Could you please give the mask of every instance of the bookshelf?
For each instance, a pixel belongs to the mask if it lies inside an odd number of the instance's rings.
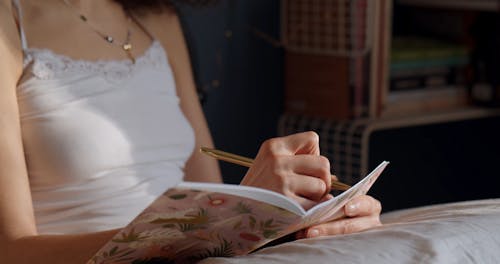
[[[494,73],[499,66],[494,58],[498,58],[495,46],[496,40],[493,36],[500,31],[500,20],[498,16],[500,2],[496,0],[442,0],[438,1],[420,0],[394,0],[392,4],[392,17],[387,28],[389,37],[387,42],[381,44],[389,55],[381,64],[388,63],[388,70],[382,73],[386,79],[385,84],[381,86],[378,117],[385,117],[420,114],[426,116],[437,112],[457,110],[459,113],[463,109],[474,105],[493,106],[500,104],[500,89]]]
[[[456,116],[468,117],[470,112],[476,112],[478,103],[471,99],[476,87],[472,85],[476,81],[482,95],[489,84],[482,80],[473,80],[470,76],[474,74],[473,48],[478,49],[476,37],[469,32],[475,20],[486,13],[495,15],[500,9],[500,0],[379,0],[375,1],[357,0],[282,0],[282,39],[285,49],[285,113],[332,119],[336,121],[353,121],[369,119],[377,121],[407,118],[413,121],[417,116],[421,119],[435,120],[435,116],[450,116],[442,113],[456,112]],[[403,38],[401,47],[418,46],[415,51],[397,50],[397,40]],[[402,9],[406,10],[403,20],[394,21]],[[499,113],[495,108],[484,108],[483,112]],[[402,34],[400,23],[411,30]],[[427,30],[432,32],[431,36],[418,36]],[[405,39],[404,34],[418,34]],[[496,99],[500,105],[500,88]],[[500,33],[500,21],[495,32]],[[396,54],[403,58],[395,62]],[[430,22],[424,25],[428,15]],[[395,78],[402,75],[402,80]],[[416,56],[412,60],[407,57]]]
[[[323,56],[330,64],[318,63],[322,68],[328,81],[325,89],[336,93],[323,93],[321,99],[324,106],[329,100],[333,110],[337,101],[328,96],[339,96],[338,80],[344,82],[340,90],[352,92],[342,94],[341,101],[353,103],[352,96],[355,90],[351,74],[346,80],[345,69],[350,73],[355,66],[355,59],[366,59],[366,64],[369,74],[364,75],[363,103],[367,110],[362,115],[353,115],[353,110],[343,103],[344,115],[338,116],[313,115],[309,113],[285,112],[280,121],[278,134],[285,135],[296,132],[311,130],[316,131],[320,136],[322,153],[328,157],[334,164],[335,173],[345,182],[355,182],[369,171],[373,157],[379,158],[376,152],[384,153],[384,147],[374,143],[381,134],[390,135],[404,130],[409,136],[398,142],[387,136],[382,141],[391,145],[395,158],[398,176],[415,175],[414,171],[421,165],[419,159],[427,157],[426,147],[432,147],[432,143],[420,145],[409,141],[428,143],[426,138],[413,138],[424,127],[429,131],[439,131],[441,138],[435,140],[448,141],[446,133],[463,141],[472,142],[475,138],[468,138],[468,134],[481,135],[480,128],[487,128],[484,138],[480,138],[482,143],[490,141],[493,146],[500,145],[500,138],[491,135],[500,134],[500,127],[495,122],[500,121],[500,107],[485,107],[471,102],[469,79],[455,79],[450,83],[436,85],[432,90],[416,89],[412,91],[395,91],[390,89],[392,84],[391,59],[393,39],[403,34],[399,28],[393,29],[393,26],[410,25],[392,19],[402,10],[412,12],[404,19],[409,19],[419,14],[432,14],[430,26],[433,34],[429,34],[430,38],[436,38],[446,43],[445,53],[451,54],[452,58],[436,70],[439,78],[431,78],[428,83],[433,84],[442,82],[442,69],[449,75],[447,66],[453,65],[453,74],[468,76],[473,60],[469,60],[471,46],[475,45],[473,36],[468,35],[466,26],[470,26],[479,17],[494,17],[500,9],[500,1],[494,0],[378,0],[371,2],[369,20],[372,24],[365,29],[372,31],[366,33],[365,57],[346,52],[334,54],[315,50],[314,56]],[[444,164],[435,171],[428,172],[434,181],[440,181],[441,177],[438,171],[451,169]],[[406,153],[405,144],[411,145],[422,157],[415,158],[413,153]],[[479,160],[470,160],[482,167],[490,169],[490,164]],[[338,64],[343,64],[344,78],[339,78]],[[443,148],[437,150],[436,155],[444,155],[451,150]],[[421,27],[410,33],[425,33],[428,28]],[[303,82],[303,95],[309,94],[307,82]],[[499,156],[490,151],[483,155],[494,157]],[[405,155],[412,156],[414,160],[404,160]],[[457,174],[457,178],[464,178],[468,175]],[[302,4],[316,1],[300,0]],[[468,149],[478,151],[479,145]],[[467,157],[479,159],[474,153]],[[306,51],[302,51],[301,56],[309,56]],[[371,146],[378,145],[380,149],[374,150]],[[294,71],[292,76],[298,75],[301,71]],[[455,40],[458,45],[448,45]],[[333,0],[329,3],[339,3],[339,0]],[[440,166],[437,160],[432,166]],[[393,182],[404,181],[406,179],[397,179]],[[457,127],[466,129],[457,132]],[[451,199],[461,199],[459,195]],[[419,20],[412,24],[420,24]],[[413,205],[423,205],[417,202]],[[492,192],[495,196],[500,193]],[[396,197],[402,200],[406,198]]]
[[[479,79],[475,77],[489,71],[476,69],[478,64],[486,65],[495,73],[499,68],[496,35],[500,28],[500,0],[394,0],[392,7],[393,20],[389,35],[392,40],[406,33],[415,34],[451,43],[453,47],[442,52],[446,53],[451,49],[467,56],[459,56],[455,51],[454,56],[467,59],[462,65],[452,64],[442,68],[463,67],[461,74],[465,79],[443,89],[433,89],[421,94],[419,90],[398,91],[390,90],[394,74],[390,69],[386,74],[387,82],[384,88],[381,115],[375,119],[368,121],[358,133],[353,133],[351,142],[359,140],[359,165],[361,173],[365,171],[379,158],[394,159],[394,171],[375,188],[373,194],[379,197],[389,209],[396,209],[445,202],[464,200],[500,197],[500,192],[491,188],[480,191],[470,191],[471,187],[463,183],[470,177],[477,179],[479,185],[498,185],[499,180],[493,176],[498,158],[495,148],[500,146],[500,108],[498,108],[499,97],[486,98],[484,102],[477,99],[473,94],[479,87],[494,94],[496,79],[489,77]],[[420,102],[418,110],[414,111],[390,107],[406,101],[406,96]],[[390,54],[394,54],[394,40],[383,44]],[[401,27],[414,27],[412,31],[406,31]],[[436,108],[432,101],[443,104]],[[419,178],[425,178],[424,186]],[[388,62],[394,62],[393,58],[388,58]],[[398,20],[398,14],[405,17]],[[426,195],[421,195],[424,188]],[[355,158],[358,154],[351,152]]]
[[[477,80],[485,70],[481,68],[483,61],[474,61],[477,51],[495,47],[478,47],[478,37],[469,32],[479,18],[486,13],[495,15],[500,9],[500,0],[379,0],[375,1],[359,0],[282,0],[282,42],[285,48],[285,112],[313,116],[328,117],[338,120],[350,120],[360,118],[398,118],[402,115],[429,114],[467,107],[477,102],[476,97],[488,97],[488,80]],[[500,21],[495,25],[486,25],[500,35]],[[404,19],[398,21],[398,14],[405,9]],[[500,88],[496,88],[497,100],[500,106]],[[403,27],[408,28],[407,32],[401,33]]]

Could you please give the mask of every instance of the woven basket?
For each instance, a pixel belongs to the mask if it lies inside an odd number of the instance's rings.
[[[373,40],[373,29],[372,31],[376,5],[378,0],[282,0],[282,42],[287,50],[299,53],[325,55],[345,56],[352,57],[365,55],[371,49]]]

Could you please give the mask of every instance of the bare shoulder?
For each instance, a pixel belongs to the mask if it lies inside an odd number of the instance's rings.
[[[22,70],[22,54],[19,33],[12,11],[11,1],[7,0],[0,0],[0,54],[1,58],[0,63],[0,80],[7,81],[13,81],[17,82]]]
[[[11,1],[7,0],[0,0],[0,32],[0,36],[5,37],[8,32],[13,31],[11,30],[17,31],[17,29],[15,26],[15,22],[13,8]]]
[[[153,33],[154,37],[160,41],[164,45],[167,50],[177,50],[181,46],[185,46],[183,33],[179,17],[175,12],[171,11],[165,11],[161,13],[151,13],[146,15],[142,17],[143,22],[148,29]]]
[[[0,0],[0,9],[5,9],[3,8],[9,9],[11,8],[12,2],[11,0]]]
[[[151,29],[158,30],[165,29],[165,26],[175,26],[179,24],[179,18],[177,14],[177,13],[172,10],[166,10],[162,12],[152,12],[142,15],[141,18]]]

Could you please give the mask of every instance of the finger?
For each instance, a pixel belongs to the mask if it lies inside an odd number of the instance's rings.
[[[305,210],[307,210],[318,204],[334,198],[333,195],[329,194],[328,194],[319,201],[314,201],[300,196],[294,195],[292,195],[292,199],[293,199],[299,203]]]
[[[299,175],[291,175],[289,178],[289,191],[298,196],[300,196],[310,200],[318,202],[325,196],[326,184],[323,180],[318,178],[314,177]]]
[[[314,226],[305,229],[301,235],[308,238],[322,236],[331,235],[335,235],[348,234],[360,232],[374,227],[381,226],[380,219],[376,216],[365,216],[367,217],[346,218],[339,220],[326,223]]]
[[[332,174],[331,177],[333,181],[338,181],[338,177],[336,175]]]
[[[320,203],[333,199],[334,197],[332,194],[328,193],[318,202]]]
[[[294,172],[305,175],[309,175],[330,180],[331,180],[330,165],[329,161],[326,157],[318,155],[310,155],[300,154],[302,155],[287,156],[289,166]]]
[[[381,209],[382,209],[381,204],[379,201],[372,197],[367,195],[361,195],[354,198],[345,205],[344,209],[345,215],[350,217],[359,216],[380,215]]]
[[[312,200],[296,195],[291,195],[292,199],[293,199],[299,203],[305,210],[307,210],[311,208],[317,204],[319,203],[317,202]]]
[[[310,176],[318,178],[324,181],[326,189],[325,188],[324,192],[328,192],[331,187],[331,180],[330,165],[329,161],[326,157],[322,156],[308,155],[297,155],[295,156],[290,156],[286,157],[287,161],[286,163],[294,173],[299,175]]]
[[[288,136],[270,139],[264,142],[262,146],[264,150],[268,149],[272,154],[277,155],[288,155],[307,154],[320,155],[319,144],[319,136],[314,132],[305,132],[294,134]]]

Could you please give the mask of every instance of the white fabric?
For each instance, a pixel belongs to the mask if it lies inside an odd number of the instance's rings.
[[[180,109],[173,76],[164,51],[159,42],[154,41],[147,51],[133,64],[129,61],[100,61],[96,62],[76,60],[55,53],[49,50],[25,48],[25,71],[17,90],[23,138],[37,227],[40,233],[72,233],[96,231],[124,226],[166,189],[179,183],[183,177],[183,168],[194,147],[194,132]]]
[[[442,263],[446,264],[461,263],[470,263],[493,264],[500,263],[500,199],[493,199],[437,205],[393,212],[381,216],[385,226],[360,233],[355,234],[313,239],[305,239],[266,248],[246,256],[231,258],[215,258],[203,260],[200,264],[299,263],[367,263],[373,264],[404,263]]]

